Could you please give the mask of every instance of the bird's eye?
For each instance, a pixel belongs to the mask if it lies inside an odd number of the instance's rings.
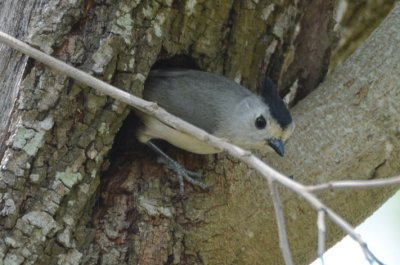
[[[255,122],[255,126],[259,129],[263,129],[265,128],[267,123],[265,119],[261,114],[260,116],[256,118]]]

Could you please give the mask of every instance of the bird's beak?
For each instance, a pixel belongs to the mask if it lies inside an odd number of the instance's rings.
[[[270,147],[278,154],[283,157],[284,155],[284,144],[282,140],[278,139],[269,139],[267,141]]]

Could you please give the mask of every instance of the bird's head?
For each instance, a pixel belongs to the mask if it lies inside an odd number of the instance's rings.
[[[262,86],[260,96],[252,95],[242,99],[235,109],[231,116],[232,118],[223,127],[225,132],[218,132],[223,137],[229,139],[235,144],[246,149],[266,149],[273,150],[282,157],[284,154],[284,144],[293,133],[295,126],[289,111],[287,107],[279,95],[277,90],[270,79],[266,79]]]

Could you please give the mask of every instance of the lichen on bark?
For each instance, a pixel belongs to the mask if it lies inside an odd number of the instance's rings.
[[[190,169],[204,169],[205,180],[212,188],[210,192],[202,192],[187,185],[185,197],[177,196],[178,185],[174,177],[138,144],[128,145],[133,137],[135,119],[127,119],[122,128],[123,122],[130,111],[128,107],[47,68],[33,61],[29,61],[19,91],[11,122],[9,139],[1,162],[0,181],[0,255],[4,261],[15,264],[251,264],[281,262],[273,212],[267,193],[266,183],[244,165],[224,155],[201,157],[170,149],[167,149]],[[105,81],[136,95],[140,95],[148,72],[156,61],[182,54],[188,55],[204,70],[221,73],[254,89],[267,71],[275,80],[286,80],[289,87],[295,83],[296,75],[286,79],[288,70],[300,57],[295,42],[301,40],[295,28],[323,7],[322,14],[330,14],[332,6],[307,5],[294,1],[251,1],[247,0],[211,1],[65,1],[53,0],[36,6],[32,24],[37,28],[29,30],[29,42]],[[307,177],[324,166],[302,167],[297,164],[313,161],[306,154],[307,150],[320,147],[315,142],[321,135],[308,133],[316,138],[305,145],[306,134],[299,133],[288,145],[290,162],[283,164],[268,155],[268,160],[287,173],[307,182]],[[312,233],[314,218],[306,204],[298,204],[297,197],[285,193],[284,199],[297,259],[305,263],[312,255],[309,245],[301,245],[298,240],[302,235],[292,225],[301,219],[305,231]],[[383,159],[367,154],[373,149],[361,148],[359,158],[363,165],[372,165],[364,171],[371,176],[380,177],[392,171],[398,148],[397,142],[385,138],[380,142],[386,155]],[[301,29],[312,35],[316,29],[326,33],[324,41],[330,41],[330,17],[326,16],[322,28],[312,24]],[[358,88],[353,104],[365,105],[373,94],[367,89]],[[300,114],[295,114],[302,132],[306,132],[311,128]],[[308,105],[324,107],[324,92]],[[328,152],[340,143],[332,140],[320,149]],[[323,72],[325,56],[312,65]],[[127,146],[132,155],[115,148],[118,143]],[[318,53],[328,57],[329,46],[322,46]],[[303,162],[293,156],[299,152],[310,160]],[[330,137],[322,121],[316,125]],[[344,163],[345,159],[339,156],[330,161]],[[119,139],[110,154],[117,131]],[[325,176],[317,175],[314,180],[326,180]],[[381,140],[374,134],[370,141]],[[363,207],[370,201],[366,200],[358,205]],[[297,107],[294,113],[300,113],[302,107]],[[376,192],[377,201],[383,198]],[[293,174],[293,167],[300,170]]]

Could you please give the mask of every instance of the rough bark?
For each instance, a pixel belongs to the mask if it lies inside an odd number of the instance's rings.
[[[0,78],[1,96],[2,100],[0,100],[0,158],[6,149],[5,141],[9,135],[7,133],[10,122],[11,112],[17,95],[19,83],[22,77],[27,60],[27,58],[14,51],[10,48],[0,44],[0,52],[1,56],[0,65]],[[33,13],[36,1],[24,1],[2,0],[0,3],[0,29],[18,38],[24,38],[26,32],[31,14]]]
[[[372,179],[399,175],[400,169],[399,159],[400,153],[400,127],[399,102],[400,92],[398,85],[400,80],[398,75],[400,58],[398,53],[400,36],[398,24],[400,20],[400,6],[397,4],[393,11],[379,27],[353,55],[346,61],[315,91],[293,108],[294,118],[297,122],[296,133],[288,145],[288,155],[284,161],[270,160],[271,164],[289,174],[293,174],[295,179],[303,183],[324,183],[332,180],[353,179]],[[390,187],[386,189],[349,190],[345,191],[327,191],[321,194],[324,201],[353,224],[358,224],[373,212],[376,208],[396,191],[399,187]],[[298,224],[315,223],[316,217],[305,213],[302,207],[298,205],[297,197],[286,200],[288,222],[306,235],[312,234],[316,238],[315,226],[304,226]],[[330,245],[337,239],[339,229],[328,227]],[[307,239],[294,236],[291,242],[300,241],[306,250],[311,245],[303,243]],[[298,208],[298,214],[292,208]],[[297,253],[301,248],[294,248]]]
[[[18,89],[18,98],[12,110],[9,137],[1,163],[0,180],[1,207],[0,254],[4,264],[276,264],[281,262],[274,217],[265,182],[245,166],[224,155],[205,157],[192,155],[170,148],[188,167],[204,170],[205,180],[213,189],[209,192],[199,192],[187,185],[186,198],[177,197],[178,186],[172,174],[168,173],[144,147],[137,144],[129,145],[129,150],[137,154],[127,154],[125,145],[133,139],[134,122],[127,120],[117,137],[115,147],[107,159],[116,134],[130,109],[32,61]],[[322,33],[327,43],[332,39],[330,17],[332,5],[318,5],[319,1],[310,1],[298,7],[290,1],[235,1],[68,1],[54,0],[36,4],[27,36],[30,43],[119,87],[139,95],[147,73],[155,61],[179,54],[187,54],[203,69],[224,74],[254,88],[267,69],[276,80],[283,80],[287,69],[297,69],[292,64],[300,63],[297,45],[296,25],[304,23],[316,9],[325,14],[323,27],[315,23],[303,28],[302,34],[316,38]],[[397,170],[393,162],[398,153],[399,143],[392,139],[393,131],[381,126],[398,121],[398,116],[382,112],[376,107],[363,116],[377,94],[382,104],[390,103],[393,109],[398,108],[398,91],[370,89],[370,80],[385,82],[379,88],[388,89],[397,76],[383,76],[381,71],[396,71],[395,56],[371,58],[370,53],[388,51],[391,43],[387,40],[384,47],[367,47],[347,65],[334,88],[348,86],[340,91],[343,98],[352,101],[346,109],[346,101],[339,97],[337,89],[320,89],[296,107],[297,133],[288,146],[289,154],[287,160],[267,160],[297,179],[313,183],[331,178],[346,177],[346,169],[363,178],[362,169],[376,177],[385,176]],[[313,234],[315,219],[311,210],[289,193],[284,193],[292,244],[297,262],[304,263],[313,258]],[[339,197],[367,195],[345,216],[357,222],[375,208],[388,195],[380,191],[348,193]],[[329,45],[316,46],[319,60],[303,65],[307,73],[319,69],[311,83],[316,86],[315,77],[326,71],[326,58],[329,54]],[[374,129],[365,145],[365,125],[373,123]],[[349,119],[345,113],[358,113],[356,118],[369,120],[363,124]],[[374,60],[381,68],[368,69],[364,60]],[[357,133],[348,138],[340,128],[350,128]],[[316,163],[314,154],[324,154],[324,163]],[[342,200],[331,201],[333,194],[324,197],[339,208]],[[337,125],[335,133],[327,128],[327,122]],[[360,78],[351,82],[346,72]],[[336,232],[330,241],[339,238]],[[387,25],[381,29],[395,30]],[[331,120],[325,121],[329,110]],[[339,108],[334,103],[343,102]]]
[[[323,81],[326,74],[330,59],[331,50],[336,44],[337,39],[331,30],[334,25],[332,18],[334,13],[334,8],[336,1],[317,0],[308,2],[306,8],[307,12],[305,12],[301,21],[297,35],[294,43],[292,44],[295,50],[293,57],[286,55],[287,64],[281,71],[281,87],[288,90],[296,83],[296,88],[297,92],[293,101],[293,105],[299,100],[307,96],[310,92],[314,90],[317,85]]]
[[[356,48],[373,32],[387,15],[393,7],[396,1],[397,0],[364,0],[360,1],[346,0],[340,0],[338,3],[337,19],[340,26],[340,40],[337,46],[334,50],[330,64],[330,71],[333,71],[336,66],[342,62],[353,53]]]

